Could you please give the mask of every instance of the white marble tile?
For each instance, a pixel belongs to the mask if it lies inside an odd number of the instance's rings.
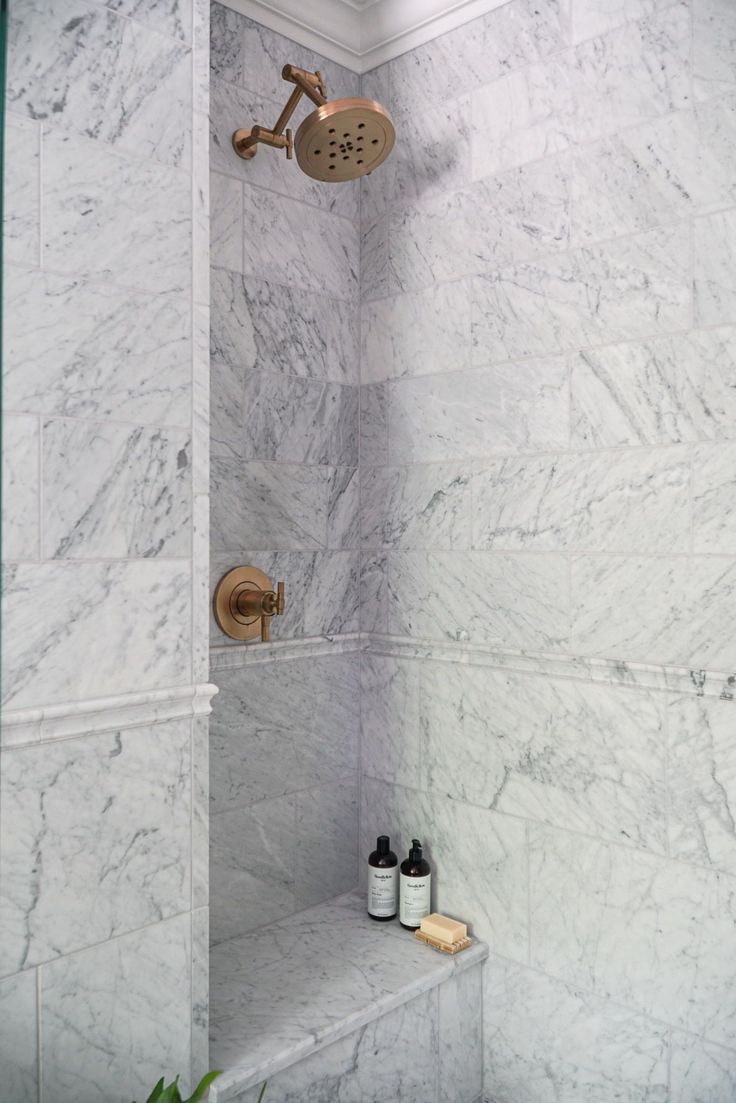
[[[4,261],[35,265],[39,264],[40,244],[40,159],[41,129],[38,123],[7,111],[5,118],[3,240]]]
[[[495,454],[566,447],[568,442],[568,367],[563,357],[552,357],[498,365],[478,370],[399,381],[391,385],[388,393],[389,455],[391,463],[414,463],[472,459]]]
[[[566,167],[559,159],[550,159],[476,183],[468,189],[424,200],[416,204],[395,209],[391,215],[389,234],[389,258],[393,282],[399,291],[411,291],[468,275],[496,270],[500,267],[562,250],[567,247],[569,224],[569,185]]]
[[[196,494],[193,501],[192,546],[191,558],[192,566],[192,677],[195,684],[209,681],[209,620],[211,615],[209,585],[210,531],[210,499],[208,494]]]
[[[716,868],[732,874],[736,872],[736,830],[734,826],[734,810],[736,806],[736,711],[733,701],[698,699],[683,696],[672,699],[668,705],[669,753],[668,782],[670,795],[669,826],[670,853],[674,858]]]
[[[729,1103],[736,1093],[736,1051],[718,1046],[675,1030],[671,1035],[670,1103]]]
[[[293,551],[289,552],[253,551],[241,544],[234,553],[214,551],[211,557],[211,588],[227,570],[240,563],[255,562],[273,579],[286,580],[286,611],[272,627],[273,639],[284,639],[357,632],[359,627],[359,552],[352,550],[330,550],[322,552]],[[213,644],[233,644],[216,626],[213,619],[210,626],[210,636]]]
[[[482,972],[481,968],[473,968],[454,977],[438,987],[439,1048],[438,1103],[473,1103],[481,1097],[483,1044],[482,1039]]]
[[[143,1098],[162,1074],[169,1081],[180,1072],[184,1091],[189,1080],[191,1015],[189,974],[191,950],[190,919],[188,913],[55,962],[44,968],[42,995],[43,1032],[41,1062],[43,1096],[62,1103],[96,1103],[112,1083],[122,1099]]]
[[[362,304],[361,315],[361,384],[379,383],[386,379],[454,371],[469,367],[470,357],[470,315],[471,303],[467,281],[456,281],[431,287],[416,293],[398,295],[391,298]]]
[[[695,0],[693,7],[693,70],[694,92],[697,99],[705,100],[721,91],[736,91],[736,64],[734,60],[734,48],[736,44],[736,14],[729,0]]]
[[[470,480],[468,472],[457,466],[435,465],[421,465],[410,467],[368,467],[362,471],[360,501],[362,546],[368,548],[470,548],[471,507]]]
[[[487,83],[472,94],[472,112],[474,124],[472,135],[472,175],[475,180],[564,151],[572,141],[573,130],[572,117],[573,109],[570,56],[566,54],[561,57],[531,65],[504,75],[492,83]]]
[[[359,618],[361,632],[388,632],[388,596],[387,573],[387,556],[361,553],[360,561]]]
[[[190,769],[190,721],[182,720],[157,725],[154,732],[144,728],[6,751],[2,770],[2,878],[4,885],[2,973],[7,974],[51,959],[188,909],[190,897]]]
[[[210,746],[209,719],[204,716],[197,716],[191,720],[191,781],[192,799],[191,832],[192,869],[191,902],[193,908],[206,908],[209,897],[209,818],[210,796]]]
[[[359,95],[359,79],[358,75],[302,45],[245,16],[240,21],[244,37],[244,66],[242,83],[246,88],[280,102],[284,102],[294,86],[283,80],[281,75],[284,65],[290,63],[310,71],[320,70],[327,83],[327,99]],[[299,120],[314,109],[306,97],[299,106],[294,119]]]
[[[672,4],[672,0],[572,0],[571,24],[572,42],[577,43],[610,32],[630,22],[642,19],[668,7]]]
[[[214,79],[211,86],[210,103],[210,161],[212,169],[240,179],[247,184],[260,187],[357,221],[359,214],[359,181],[337,185],[315,180],[303,173],[294,160],[288,160],[285,151],[259,146],[256,157],[246,161],[236,155],[232,145],[232,135],[236,129],[250,127],[255,124],[267,127],[273,126],[281,111],[292,86],[284,83],[282,100],[265,99],[262,92],[251,92]]]
[[[327,494],[327,547],[333,549],[357,549],[360,545],[360,484],[358,467],[348,467],[342,466],[328,469]]]
[[[395,781],[419,790],[422,786],[424,770],[420,724],[420,708],[421,664],[388,656],[362,655],[361,660],[361,697],[364,703],[361,716],[361,775],[389,782]]]
[[[734,505],[734,489],[736,485],[736,443],[699,444],[693,451],[693,550],[697,553],[732,555],[736,549],[736,509]]]
[[[664,337],[641,343],[630,343],[588,350],[575,356],[571,361],[572,445],[581,448],[672,443],[733,437],[736,414],[736,329],[723,329],[695,331],[674,338]]]
[[[495,1103],[610,1103],[668,1103],[668,1040],[666,1028],[633,1011],[603,1001],[585,991],[569,986],[517,964],[491,958],[484,968],[484,1023],[485,1037],[484,1094]]]
[[[358,779],[356,773],[351,778],[299,792],[296,797],[295,872],[295,901],[297,909],[305,908],[354,889],[358,881]]]
[[[732,560],[712,558],[580,558],[572,562],[572,639],[575,653],[642,662],[651,662],[730,671],[736,664],[736,650],[730,626],[736,613],[736,573]]]
[[[44,139],[43,240],[44,263],[50,268],[79,275],[109,279],[117,283],[158,293],[174,290],[188,291],[191,286],[191,186],[186,174],[162,165],[125,158],[96,143],[55,133]]]
[[[213,545],[218,552],[227,550],[236,553],[246,545],[256,549],[297,550],[316,550],[327,546],[327,504],[330,470],[324,467],[253,462],[245,463],[215,458],[212,464],[212,506],[211,521]]]
[[[338,383],[358,384],[359,377],[358,313],[354,305],[337,299],[271,283],[245,279],[231,272],[216,270],[212,274],[211,352],[213,364],[225,364],[239,370],[250,368],[313,379],[322,379]]]
[[[3,1071],[3,1091],[13,1103],[37,1103],[38,1097],[37,1040],[37,970],[29,970],[0,981],[0,1016],[3,1026],[0,1036],[0,1065]]]
[[[39,506],[40,484],[40,427],[38,417],[6,414],[2,424],[3,447],[2,482],[2,554],[4,560],[34,560],[39,558],[40,544],[40,519]]]
[[[526,0],[504,5],[391,61],[389,66],[393,109],[400,115],[410,115],[485,84],[507,72],[518,69],[559,50],[565,44],[568,32],[567,5],[554,0],[544,5],[534,4]]]
[[[584,42],[574,48],[569,78],[574,103],[572,125],[577,142],[587,141],[689,105],[691,93],[691,20],[688,0],[681,0],[637,22],[629,22],[608,34]]]
[[[191,1020],[192,1033],[191,1042],[191,1087],[197,1085],[205,1074],[210,1071],[209,1054],[209,915],[207,907],[200,907],[191,913],[192,933],[192,997]]]
[[[473,547],[507,550],[569,550],[632,554],[688,552],[690,543],[691,517],[690,492],[691,454],[688,448],[629,452],[602,452],[578,456],[560,455],[501,460],[474,468],[472,475]],[[720,469],[724,481],[728,467],[724,462]],[[711,484],[704,472],[705,485]]]
[[[208,118],[205,109],[193,112],[192,123],[194,162],[192,177],[192,209],[193,303],[202,307],[209,307],[211,296],[210,287],[210,178],[207,151]],[[200,98],[206,98],[203,92],[199,92]],[[204,0],[196,0],[200,5]]]
[[[220,671],[217,676],[220,692],[214,702],[211,720],[212,768],[212,812],[251,805],[265,799],[354,778],[358,762],[359,693],[356,656],[332,656],[317,659],[274,662]],[[283,769],[285,761],[292,764],[288,770]]]
[[[377,216],[361,226],[359,257],[360,273],[360,294],[361,304],[386,296],[397,289],[391,276],[389,265],[389,212]]]
[[[209,112],[210,80],[210,33],[211,11],[216,5],[206,0],[193,0],[193,106],[195,112],[207,116]],[[199,174],[199,156],[204,148],[195,137],[194,158],[195,176]]]
[[[190,574],[188,563],[140,561],[124,563],[86,563],[64,562],[8,567],[5,574],[4,704],[8,707],[29,707],[167,686],[191,683]],[[100,625],[106,625],[104,646],[100,646]],[[42,619],[36,615],[39,601],[47,612]]]
[[[389,391],[387,384],[380,383],[360,386],[360,424],[359,435],[360,439],[359,450],[361,465],[388,463],[388,413]]]
[[[374,201],[371,205],[376,214],[387,204],[398,201],[422,200],[431,195],[445,193],[466,185],[470,180],[470,96],[461,96],[446,101],[430,109],[412,113],[401,120],[399,140],[376,178],[383,190],[383,203]],[[367,180],[368,185],[374,184],[372,177]]]
[[[667,848],[665,808],[665,737],[664,710],[656,695],[570,681],[545,679],[453,663],[424,662],[405,665],[420,669],[418,726],[421,733],[422,787],[457,800],[665,853]],[[399,701],[386,734],[396,740],[416,740],[411,711],[404,722]]]
[[[383,782],[364,779],[361,794],[361,851],[366,854],[375,844],[375,838],[382,833],[390,833],[393,850],[398,854],[406,853],[413,837],[420,838],[433,868],[432,909],[467,921],[470,933],[487,942],[492,950],[517,960],[527,956],[527,858],[524,825],[522,821],[450,800]]]
[[[211,262],[213,268],[222,268],[239,273],[243,273],[243,239],[244,235],[243,206],[243,186],[239,181],[212,171],[210,175],[210,207],[211,211],[210,226]]]
[[[187,430],[160,430],[97,422],[55,419],[43,423],[43,553],[45,558],[150,558],[158,555],[184,557],[191,553],[191,442]]]
[[[389,631],[395,634],[423,638],[493,643],[503,647],[542,650],[564,649],[568,642],[568,602],[567,564],[558,556],[502,555],[480,552],[391,552],[389,560]],[[464,601],[458,606],[457,597],[464,594]],[[472,588],[467,587],[469,578],[474,580]]]
[[[438,1038],[436,1004],[437,994],[434,990],[423,994],[382,1016],[362,1029],[303,1059],[268,1079],[267,1093],[270,1103],[302,1103],[306,1100],[340,1099],[340,1103],[379,1103],[387,1098],[399,1103],[435,1100]],[[259,1084],[236,1098],[236,1103],[257,1103],[261,1088]],[[461,974],[458,980],[477,973],[477,969]]]
[[[687,226],[652,231],[618,241],[576,250],[561,258],[517,266],[492,276],[473,279],[473,349],[476,363],[546,354],[587,345],[639,338],[684,329],[690,324],[691,302],[690,254]]]
[[[245,16],[215,1],[211,4],[210,27],[210,68],[211,76],[235,84],[242,84],[244,65],[244,33]]]
[[[697,153],[701,172],[699,182],[700,186],[697,192],[699,210],[713,209],[733,204],[736,194],[736,182],[734,174],[734,159],[736,155],[736,89],[717,98],[695,104],[695,115],[698,131],[698,144]]]
[[[531,963],[553,975],[661,1020],[723,1044],[732,1044],[736,1035],[736,1017],[729,993],[733,988],[736,899],[733,878],[535,825],[530,830]]]
[[[734,274],[734,255],[736,251],[736,211],[731,210],[694,221],[694,303],[696,324],[701,326],[718,325],[736,320],[736,278]]]
[[[210,915],[211,941],[215,945],[290,914],[297,909],[294,891],[295,865],[296,799],[292,794],[263,801],[250,807],[217,813],[210,820],[211,851],[210,856]]]
[[[243,406],[238,420],[241,426],[242,454],[244,458],[283,463],[356,466],[358,461],[358,436],[359,394],[357,386],[348,386],[257,371],[244,372]]]
[[[146,295],[120,291],[103,284],[6,267],[4,294],[4,400],[6,409],[76,417],[107,418],[144,424],[188,425],[190,416],[191,338],[189,332],[189,303],[184,295]]]
[[[357,298],[359,271],[359,243],[358,228],[348,220],[314,208],[307,208],[299,202],[256,188],[246,186],[244,190],[243,236],[244,244],[243,270],[245,275],[286,285],[295,284],[302,289],[325,293],[336,298],[351,301]]]
[[[12,13],[9,24],[8,101],[12,108],[33,118],[143,157],[188,169],[191,164],[191,118],[192,102],[191,51],[185,45],[127,18],[119,18],[113,11],[86,0],[29,0]],[[191,17],[189,13],[187,33],[191,35]]]
[[[155,0],[105,0],[107,7],[114,11],[171,37],[180,38],[186,42],[192,42],[192,0],[165,0],[164,4]]]

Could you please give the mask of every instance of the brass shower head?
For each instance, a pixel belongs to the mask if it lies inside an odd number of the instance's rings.
[[[255,124],[251,129],[238,129],[233,135],[233,147],[240,157],[249,159],[255,156],[259,143],[285,149],[288,160],[292,158],[293,145],[291,129],[284,129],[302,95],[306,94],[316,105],[316,109],[301,122],[296,135],[296,156],[300,168],[313,179],[329,182],[345,182],[370,173],[386,159],[394,146],[395,132],[390,115],[378,102],[358,97],[327,101],[325,85],[320,71],[313,73],[286,64],[281,76],[296,86],[272,130]]]
[[[321,181],[338,182],[355,179],[372,171],[384,161],[394,146],[395,130],[388,112],[376,101],[357,97],[335,100],[319,107],[303,120],[297,131],[295,140],[297,163],[308,176]]]

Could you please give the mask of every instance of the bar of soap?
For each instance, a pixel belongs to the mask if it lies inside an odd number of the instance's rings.
[[[460,941],[467,936],[467,925],[438,913],[434,913],[421,919],[420,931],[428,936],[450,944]]]

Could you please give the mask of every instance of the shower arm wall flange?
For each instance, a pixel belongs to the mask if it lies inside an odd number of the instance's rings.
[[[282,69],[282,78],[296,85],[272,130],[256,124],[250,129],[241,128],[235,131],[232,137],[233,148],[240,157],[247,160],[256,155],[258,143],[286,149],[287,159],[292,159],[293,151],[292,133],[290,129],[283,131],[304,93],[319,107],[326,103],[326,87],[321,73],[317,71],[313,73],[288,64]]]

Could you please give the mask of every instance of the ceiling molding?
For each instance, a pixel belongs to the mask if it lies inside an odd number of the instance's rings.
[[[226,6],[358,73],[364,73],[393,58],[502,5],[509,0],[219,0]]]

